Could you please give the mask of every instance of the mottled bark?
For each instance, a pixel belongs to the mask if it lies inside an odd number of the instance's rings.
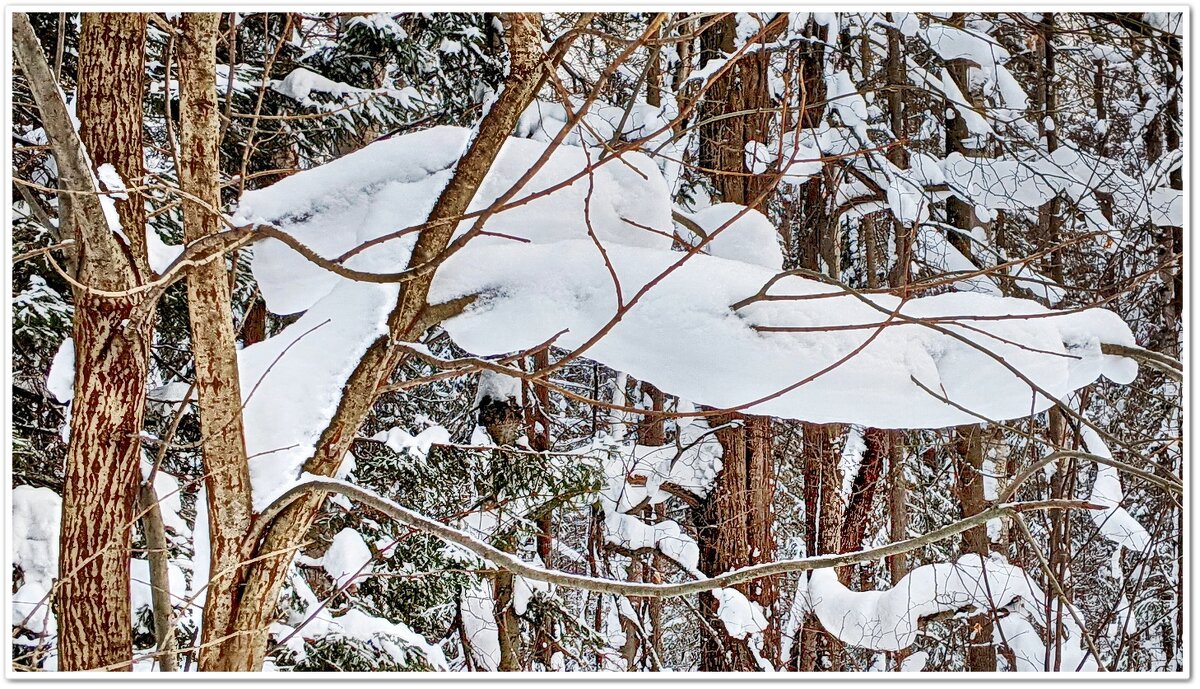
[[[142,102],[145,14],[83,14],[79,59],[80,79],[77,102],[78,111],[108,122],[75,132],[56,83],[25,14],[13,15],[14,53],[37,103],[58,169],[60,188],[78,193],[60,195],[64,234],[75,240],[75,278],[87,287],[73,289],[75,312],[72,330],[76,353],[70,436],[65,470],[58,585],[54,603],[57,612],[59,668],[66,671],[102,668],[129,670],[132,650],[129,580],[130,539],[141,458],[139,435],[142,429],[151,334],[151,320],[130,321],[136,298],[96,296],[90,289],[124,291],[138,284],[138,266],[145,263],[144,244],[122,242],[109,226],[94,192],[94,165],[108,162],[126,181],[142,177]],[[118,209],[127,236],[144,232],[135,202]]]
[[[126,187],[135,187],[143,183],[144,164],[142,108],[145,89],[145,69],[146,15],[139,13],[85,13],[80,18],[80,52],[77,70],[78,98],[76,106],[80,135],[95,167],[111,164],[124,181]],[[151,274],[147,259],[145,198],[140,192],[130,191],[127,199],[115,199],[118,216],[128,242],[127,255],[139,282],[146,281]]]
[[[803,431],[804,436],[806,517],[806,553],[810,555],[837,553],[841,551],[841,529],[844,513],[844,507],[841,496],[842,473],[839,466],[846,435],[846,427],[839,424],[804,424]],[[843,663],[844,650],[840,641],[826,631],[817,617],[811,614],[805,620],[798,651],[797,668],[801,671],[840,671]]]
[[[771,505],[774,481],[774,466],[771,454],[771,420],[767,417],[728,414],[710,417],[710,423],[717,426],[734,422],[740,424],[719,429],[715,434],[722,447],[722,467],[708,496],[694,513],[700,554],[698,569],[711,576],[749,565],[772,561],[775,547],[772,530],[774,517]],[[701,626],[701,671],[750,671],[760,669],[747,644],[728,635],[717,614],[717,601],[710,593],[700,595],[701,608],[708,624]],[[750,599],[770,611],[776,599],[777,580],[769,577],[736,587]],[[762,657],[772,659],[778,656],[779,637],[776,619],[772,614],[768,628],[763,634]]]
[[[140,477],[141,447],[139,439],[145,409],[145,383],[148,372],[150,333],[148,327],[127,333],[123,326],[133,308],[132,300],[95,297],[76,290],[73,336],[77,353],[70,437],[65,473],[59,561],[59,587],[55,601],[58,624],[59,669],[69,671],[110,667],[128,671],[132,653],[132,624],[129,593],[130,530],[135,520],[134,500]]]
[[[201,670],[222,669],[228,661],[220,657],[230,646],[219,642],[233,632],[234,614],[242,564],[250,556],[246,539],[252,515],[250,483],[241,412],[241,398],[229,280],[224,260],[194,267],[187,276],[189,316],[198,398],[210,538],[210,578],[206,599],[199,660]],[[178,42],[180,103],[180,180],[182,189],[198,201],[184,200],[184,238],[191,243],[221,231],[221,222],[216,212],[220,204],[218,145],[219,124],[215,68],[219,13],[185,13],[180,21],[181,33]]]

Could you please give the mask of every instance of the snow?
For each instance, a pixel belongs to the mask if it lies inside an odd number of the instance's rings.
[[[1132,343],[1132,335],[1118,316],[1101,310],[1056,314],[1030,301],[971,294],[944,294],[901,301],[885,294],[871,297],[872,306],[828,286],[800,277],[785,277],[774,284],[772,295],[830,295],[798,301],[761,302],[733,313],[729,305],[754,294],[776,275],[774,270],[697,254],[667,275],[680,253],[611,245],[606,252],[627,296],[665,275],[585,356],[692,401],[722,409],[747,404],[757,413],[822,423],[844,422],[890,428],[932,428],[976,421],[977,417],[934,398],[911,381],[913,377],[967,409],[997,420],[1022,417],[1051,404],[986,352],[991,352],[1057,398],[1094,380],[1106,365],[1098,342]],[[589,241],[498,247],[455,254],[435,279],[430,297],[437,302],[466,294],[484,294],[469,310],[443,324],[457,344],[476,355],[497,355],[533,346],[568,328],[555,344],[577,348],[610,322],[616,309],[607,268]],[[755,332],[754,325],[815,328],[879,324],[895,309],[912,318],[966,317],[964,321],[941,323],[971,345],[917,324],[889,325],[867,344],[877,328],[815,332]],[[764,399],[833,365],[862,346],[851,364],[836,367],[807,384],[769,399]]]
[[[431,447],[436,444],[450,444],[450,432],[442,426],[431,426],[414,436],[401,428],[396,427],[376,433],[371,439],[385,443],[389,449],[399,454],[409,454],[415,457],[425,458]]]
[[[1166,33],[1177,34],[1182,26],[1182,22],[1183,14],[1179,12],[1147,12],[1142,15],[1143,21],[1148,25]]]
[[[423,637],[404,624],[371,615],[357,608],[352,608],[336,616],[324,604],[320,602],[302,578],[294,575],[291,579],[292,586],[303,604],[303,608],[289,616],[288,625],[278,625],[273,628],[286,636],[296,630],[307,639],[319,638],[328,639],[344,637],[366,642],[391,656],[393,660],[402,663],[407,661],[411,652],[416,652],[436,670],[447,671],[449,667],[440,646],[427,642]],[[303,651],[298,643],[289,647]]]
[[[246,193],[234,216],[235,224],[270,223],[292,235],[324,257],[333,258],[369,240],[424,222],[468,138],[468,130],[455,127],[438,127],[377,142],[326,165],[291,176],[266,189]],[[672,231],[669,191],[656,165],[642,153],[627,153],[596,168],[593,174],[580,174],[597,155],[577,146],[560,146],[512,201],[524,203],[494,215],[486,222],[486,231],[541,244],[586,237],[584,205],[590,195],[587,214],[600,241],[635,246],[670,248]],[[258,246],[252,267],[270,311],[280,314],[295,313],[310,307],[341,280],[272,239]],[[512,186],[547,150],[544,143],[510,137],[468,209],[470,213],[487,207]],[[400,271],[405,265],[415,236],[411,233],[361,252],[346,264],[360,270]],[[472,244],[487,245],[517,243],[509,237],[479,237]],[[472,220],[463,220],[456,231],[461,235],[473,225]],[[578,175],[568,186],[548,191]]]
[[[352,580],[368,577],[373,571],[371,564],[374,557],[369,547],[357,531],[347,527],[338,532],[334,537],[327,551],[321,559],[321,565],[339,587]]]
[[[487,219],[485,231],[439,267],[430,290],[431,302],[478,294],[475,304],[443,325],[458,345],[478,356],[501,355],[540,344],[566,327],[556,346],[577,348],[610,323],[617,311],[616,291],[606,255],[627,303],[646,290],[585,356],[694,402],[722,408],[751,404],[753,412],[816,422],[848,422],[887,428],[933,428],[977,421],[976,416],[937,399],[914,383],[912,378],[972,412],[998,420],[1027,416],[1052,404],[1008,369],[1009,365],[1057,398],[1106,374],[1126,383],[1133,363],[1099,353],[1099,341],[1134,344],[1129,328],[1113,313],[1101,310],[1056,314],[1033,302],[971,294],[945,294],[907,300],[876,294],[868,303],[813,280],[792,275],[775,282],[770,294],[811,297],[803,300],[760,302],[734,312],[730,305],[759,291],[778,271],[755,262],[702,254],[687,257],[673,250],[670,193],[660,171],[647,156],[631,152],[580,175],[597,153],[565,145],[552,152],[512,207]],[[258,510],[293,481],[337,407],[342,387],[371,342],[383,334],[398,286],[353,282],[314,266],[276,240],[257,246],[252,268],[270,309],[277,314],[306,313],[277,336],[242,350],[239,357],[255,503]],[[357,152],[246,195],[234,216],[236,224],[271,223],[330,259],[374,238],[423,222],[467,140],[467,129],[439,127],[374,143]],[[470,208],[485,208],[544,155],[546,144],[525,139],[508,139]],[[346,263],[357,270],[392,272],[405,268],[415,235],[411,232],[361,251]],[[716,251],[767,264],[767,227],[749,213],[732,226],[734,241],[716,244]],[[961,318],[940,323],[967,343],[917,323],[873,328],[895,310],[911,318]],[[821,328],[848,325],[863,327],[819,332],[758,332],[754,326]],[[461,236],[473,223],[465,219],[455,231]]]
[[[13,565],[21,569],[23,580],[21,587],[12,595],[13,622],[38,635],[55,633],[55,619],[47,596],[58,574],[58,564],[61,498],[49,488],[21,485],[14,488],[11,494],[12,507],[10,530]]]
[[[762,213],[739,204],[721,203],[686,215],[709,235],[721,228],[707,247],[710,255],[779,270],[783,264],[783,256],[776,229]]]
[[[182,253],[185,247],[181,245],[170,245],[164,242],[157,232],[148,223],[145,233],[148,264],[156,273],[163,274]]]
[[[153,485],[154,492],[165,527],[181,535],[187,534],[191,531],[186,522],[180,515],[182,508],[182,493],[178,479],[160,468],[157,472],[153,470],[153,463],[145,455],[141,464],[143,480],[148,479],[153,471]]]
[[[537,592],[548,596],[553,590],[553,585],[548,583],[534,580],[514,575],[513,580],[512,606],[515,613],[523,616],[526,612],[530,601]],[[544,564],[535,553],[532,564],[538,567],[544,568]]]
[[[906,226],[921,223],[928,219],[931,203],[926,197],[923,187],[919,186],[906,176],[894,175],[890,181],[886,190],[888,204],[897,221]]]
[[[202,622],[203,612],[207,594],[207,587],[211,565],[211,547],[208,520],[208,511],[205,486],[201,485],[197,491],[196,502],[196,515],[192,532],[192,543],[193,549],[191,586],[193,593],[193,604],[198,614],[196,615],[198,624]]]
[[[1096,462],[1097,474],[1089,496],[1089,502],[1105,506],[1104,510],[1090,511],[1091,518],[1104,537],[1115,544],[1135,552],[1144,552],[1150,547],[1152,540],[1145,528],[1119,504],[1125,499],[1117,470],[1111,466]],[[1081,426],[1081,433],[1086,450],[1093,454],[1111,459],[1112,455],[1107,445],[1095,430],[1087,426]]]
[[[911,646],[917,638],[920,619],[938,613],[959,611],[970,606],[978,610],[1007,609],[1015,613],[1001,618],[996,639],[1003,637],[1014,650],[1019,671],[1036,671],[1042,669],[1046,651],[1028,623],[1030,617],[1045,609],[1045,595],[1022,569],[1009,564],[997,555],[985,560],[976,555],[966,555],[954,563],[936,563],[916,568],[890,589],[859,592],[852,591],[841,584],[833,568],[814,570],[809,583],[812,607],[825,629],[848,645],[879,650],[897,651]],[[1075,668],[1086,656],[1082,632],[1071,615],[1062,615],[1066,636],[1063,645],[1063,667]],[[1094,659],[1089,656],[1081,669],[1088,672],[1096,668]]]
[[[722,448],[705,422],[701,421],[682,427],[678,445],[651,446],[614,444],[584,451],[601,456],[606,481],[600,492],[600,503],[604,513],[604,533],[606,541],[633,550],[656,549],[686,570],[696,572],[699,559],[699,547],[691,536],[675,521],[668,518],[649,524],[628,511],[647,505],[657,505],[670,498],[671,494],[662,488],[665,483],[702,497],[707,495],[721,466]]]
[[[515,400],[519,402],[521,398],[521,379],[496,371],[486,370],[481,372],[475,398],[475,406],[488,399],[498,401]]]
[[[838,114],[842,123],[851,129],[864,144],[870,141],[866,124],[868,117],[866,102],[848,72],[842,70],[827,75],[825,79],[826,87],[826,98],[829,102],[829,108]]]
[[[127,189],[123,180],[113,165],[108,162],[99,166],[97,170],[97,176],[100,181],[113,198],[122,199],[128,199]]]
[[[61,403],[71,402],[74,393],[75,351],[74,343],[72,337],[67,337],[56,352],[52,360],[46,383],[46,389]]]
[[[718,617],[724,625],[729,635],[737,639],[743,639],[752,634],[762,633],[767,627],[767,621],[761,606],[754,602],[750,601],[738,590],[731,588],[717,588],[711,592],[718,602]]]
[[[973,67],[980,70],[988,77],[993,77],[999,66],[1007,62],[1010,57],[1009,53],[989,36],[967,29],[962,29],[932,21],[923,34],[930,47],[945,61],[965,60]]]
[[[928,653],[922,651],[918,651],[906,656],[902,662],[900,668],[900,672],[922,672],[928,660]]]
[[[337,410],[342,388],[374,339],[386,334],[386,318],[395,301],[399,286],[343,282],[312,306],[300,319],[275,336],[240,350],[238,357],[246,441],[255,509],[260,511],[297,479],[304,461],[312,454],[319,436]]]
[[[623,448],[621,452],[607,456],[611,466],[606,470],[615,477],[626,475],[645,478],[645,486],[625,486],[623,496],[626,506],[638,504],[645,497],[651,505],[660,504],[670,496],[667,492],[660,489],[663,484],[670,484],[688,491],[702,498],[707,495],[721,465],[722,448],[705,421],[700,420],[681,429],[678,443],[659,446],[634,445]]]
[[[500,652],[497,626],[494,615],[494,603],[489,580],[482,579],[471,588],[463,591],[460,602],[460,611],[464,637],[469,641],[471,657],[478,669],[484,671],[495,671],[499,666]]]
[[[337,96],[342,96],[360,94],[371,94],[370,90],[353,87],[343,83],[334,81],[303,67],[298,67],[281,80],[272,83],[271,88],[281,94],[296,100],[305,105],[313,105],[317,104],[310,98],[313,91]]]

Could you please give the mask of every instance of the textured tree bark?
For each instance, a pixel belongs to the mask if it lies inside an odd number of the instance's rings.
[[[1038,125],[1040,135],[1045,138],[1047,151],[1053,153],[1058,147],[1058,129],[1053,125],[1057,120],[1057,90],[1053,82],[1056,74],[1056,54],[1053,42],[1055,27],[1055,13],[1043,13],[1039,26],[1040,35],[1038,43],[1040,52],[1038,84],[1035,99],[1042,113]],[[1040,207],[1038,223],[1044,250],[1059,245],[1062,223],[1059,198],[1055,196]],[[1048,277],[1062,285],[1064,278],[1061,252],[1055,251],[1048,256],[1049,264]]]
[[[507,571],[500,571],[495,575],[492,588],[494,604],[494,616],[496,623],[500,656],[497,668],[500,672],[517,672],[523,669],[521,661],[521,644],[522,638],[519,619],[513,608],[514,586],[514,575]],[[508,552],[515,551],[515,545],[511,543],[501,544],[502,549]]]
[[[888,49],[886,66],[887,92],[887,112],[893,135],[899,140],[903,140],[907,134],[904,87],[907,83],[906,68],[903,37],[898,28],[889,28],[887,32]],[[915,227],[905,227],[893,217],[891,221],[895,234],[896,262],[891,273],[890,281],[893,286],[903,288],[909,283],[912,261],[912,246],[914,241]],[[907,168],[909,164],[908,150],[905,146],[897,145],[888,150],[888,159],[899,168]]]
[[[95,167],[111,163],[128,188],[141,185],[144,174],[143,125],[142,116],[145,85],[145,67],[146,15],[138,13],[82,13],[80,22],[80,52],[77,75],[79,132]],[[135,281],[147,281],[152,273],[149,267],[146,248],[146,212],[141,192],[131,191],[128,199],[117,199],[115,205],[128,242],[127,256],[133,266]]]
[[[533,13],[512,13],[504,15],[511,67],[502,92],[482,122],[477,135],[457,166],[455,174],[443,191],[430,214],[431,225],[419,234],[408,266],[413,267],[434,262],[449,244],[458,217],[462,215],[493,163],[497,153],[541,83],[543,54],[540,40],[540,15]],[[428,293],[433,271],[403,283],[401,294],[388,320],[389,334],[374,342],[349,378],[334,418],[319,439],[315,453],[305,464],[304,471],[317,475],[333,475],[374,403],[377,388],[393,371],[404,351],[393,343],[414,340],[428,324],[426,316]],[[293,552],[303,538],[324,496],[316,495],[298,501],[276,520],[257,549],[263,556],[252,565],[239,601],[234,646],[221,669],[251,671],[261,668],[266,648],[268,629]]]
[[[73,336],[77,353],[71,421],[71,434],[66,463],[60,543],[59,587],[56,602],[59,637],[59,668],[65,671],[84,670],[130,663],[132,651],[132,624],[129,593],[130,530],[134,522],[133,502],[140,477],[141,449],[139,439],[144,413],[150,329],[129,333],[122,328],[134,305],[130,301],[99,298],[76,291]],[[130,670],[129,665],[112,669]]]
[[[893,431],[893,439],[889,454],[888,485],[889,536],[890,542],[898,542],[907,538],[908,516],[907,500],[908,488],[903,463],[905,452],[902,442],[903,436],[901,432]],[[891,583],[894,587],[908,572],[907,555],[899,554],[886,558]],[[907,650],[899,650],[892,655],[893,666],[898,670],[908,654]]]
[[[99,296],[87,289],[75,288],[73,332],[76,353],[70,439],[66,463],[60,545],[59,587],[55,599],[58,622],[59,669],[69,671],[107,667],[129,671],[132,651],[129,575],[130,538],[141,459],[140,445],[151,334],[151,321],[129,322],[136,298]],[[144,247],[131,239],[145,231],[137,202],[118,203],[118,213],[131,244],[123,244],[109,227],[94,191],[94,166],[109,162],[126,181],[142,177],[142,103],[145,14],[84,13],[81,28],[78,99],[79,112],[107,122],[87,126],[76,136],[60,92],[25,14],[13,15],[14,52],[39,108],[59,172],[59,186],[76,194],[62,194],[63,233],[76,241],[76,279],[91,288],[107,291],[124,291],[138,284],[138,265],[145,265]]]
[[[866,530],[871,514],[885,459],[890,453],[891,438],[889,431],[870,427],[864,433],[865,451],[853,480],[844,514],[839,541],[839,552],[845,553],[858,550],[863,547]],[[838,573],[843,584],[849,586],[852,568],[841,568]]]
[[[839,465],[847,429],[839,424],[804,424],[804,435],[806,515],[806,552],[811,555],[837,553],[841,551],[840,543],[844,509],[840,493],[842,481]],[[798,665],[799,671],[840,671],[843,663],[843,646],[837,638],[828,633],[815,615],[810,614],[806,619],[800,639]]]
[[[695,516],[699,553],[698,568],[707,575],[719,574],[735,568],[749,561],[749,550],[747,541],[746,478],[744,433],[720,431],[717,436],[722,445],[722,468],[708,496]],[[700,671],[725,671],[754,670],[756,665],[747,648],[729,636],[717,614],[717,600],[709,592],[699,595],[699,601],[706,623],[701,625]],[[711,417],[712,424],[719,424],[727,421],[720,417]]]
[[[710,176],[722,201],[747,204],[775,184],[769,175],[748,175],[745,166],[745,144],[750,141],[766,142],[773,114],[766,111],[773,106],[768,79],[769,51],[756,51],[739,58],[735,67],[713,85],[707,93],[700,109],[699,164]],[[732,13],[701,33],[701,68],[709,60],[722,57],[735,52],[736,22]],[[782,31],[782,26],[767,33],[763,40],[770,41]]]
[[[524,406],[526,433],[531,449],[538,452],[548,452],[551,447],[551,427],[548,412],[550,405],[549,389],[541,385],[527,383],[522,386],[526,402]],[[537,539],[536,548],[539,558],[545,567],[553,567],[554,510],[548,510],[537,521]],[[535,630],[534,653],[537,660],[545,669],[550,669],[555,647],[553,642],[554,632],[552,620],[547,619]],[[532,355],[531,362],[534,371],[548,367],[550,363],[549,350],[542,349]]]
[[[525,411],[520,399],[495,397],[486,394],[479,399],[478,423],[486,429],[494,444],[498,446],[492,453],[491,468],[492,498],[498,498],[503,471],[508,461],[506,448],[513,446],[521,435]],[[509,571],[499,571],[494,575],[492,586],[494,618],[497,626],[500,657],[497,669],[502,672],[515,672],[525,669],[522,665],[522,640],[520,619],[513,606],[515,576]],[[506,552],[516,553],[518,544],[511,534],[503,537],[497,545]],[[480,379],[480,387],[484,387],[484,381],[491,377],[500,377],[499,373],[484,371]]]
[[[712,576],[745,565],[769,561],[774,557],[771,504],[774,493],[774,463],[772,455],[770,418],[731,413],[710,419],[713,424],[737,423],[715,433],[722,447],[722,467],[708,496],[696,514],[701,571]],[[768,82],[769,55],[762,51],[740,57],[735,67],[713,85],[700,109],[700,166],[708,172],[722,202],[754,204],[775,182],[770,175],[746,175],[745,152],[748,141],[767,141],[771,113],[757,112],[772,107]],[[701,671],[748,671],[761,669],[746,642],[728,636],[717,614],[717,599],[706,593],[699,598],[707,624],[702,625]],[[701,33],[701,64],[735,51],[736,23],[732,13]],[[775,601],[776,580],[764,579],[744,587],[742,592],[770,613]],[[778,617],[770,614],[768,628],[763,634],[762,658],[774,660],[778,657],[779,637]],[[761,201],[757,209],[766,210]]]
[[[956,431],[955,462],[956,486],[963,517],[969,517],[981,512],[988,506],[984,495],[983,472],[983,448],[981,426],[977,424],[958,427]],[[995,672],[997,667],[996,647],[993,641],[993,619],[991,611],[987,610],[968,617],[966,635],[968,669],[973,672]],[[986,524],[967,530],[962,537],[962,552],[980,555],[984,560],[990,556],[990,544]]]
[[[243,432],[240,386],[229,281],[224,260],[194,267],[187,276],[189,316],[199,408],[210,539],[210,570],[199,656],[200,670],[222,669],[227,645],[217,642],[233,632],[237,590],[241,581],[242,564],[249,554],[246,538],[252,517],[250,481]],[[215,67],[220,13],[184,13],[178,45],[180,102],[180,180],[182,189],[200,201],[184,200],[184,238],[189,243],[220,232],[219,124]]]

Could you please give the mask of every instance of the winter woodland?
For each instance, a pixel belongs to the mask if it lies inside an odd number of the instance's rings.
[[[1183,534],[1184,15],[1179,13],[889,12],[866,13],[19,13],[11,15],[11,566],[11,671],[402,671],[1183,672],[1186,668]]]

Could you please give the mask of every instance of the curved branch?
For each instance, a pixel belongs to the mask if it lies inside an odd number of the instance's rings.
[[[766,563],[734,570],[715,577],[676,584],[649,584],[608,580],[538,567],[460,530],[427,517],[365,489],[339,480],[309,475],[305,481],[291,488],[273,502],[258,516],[250,536],[257,540],[270,526],[271,522],[297,500],[315,493],[332,492],[354,499],[412,528],[463,548],[514,574],[536,581],[596,592],[656,598],[673,598],[731,586],[768,576],[848,565],[879,560],[955,536],[992,519],[1015,516],[1022,512],[1058,509],[1104,509],[1100,506],[1078,500],[1048,500],[1000,504],[926,534],[873,549],[834,555],[827,555]]]
[[[1056,451],[1043,457],[1019,472],[998,492],[997,503],[1003,502],[1011,498],[1018,488],[1039,470],[1057,459],[1074,458],[1082,459],[1105,465],[1137,477],[1170,492],[1182,494],[1183,490],[1182,483],[1172,477],[1165,478],[1111,458],[1080,451]]]

